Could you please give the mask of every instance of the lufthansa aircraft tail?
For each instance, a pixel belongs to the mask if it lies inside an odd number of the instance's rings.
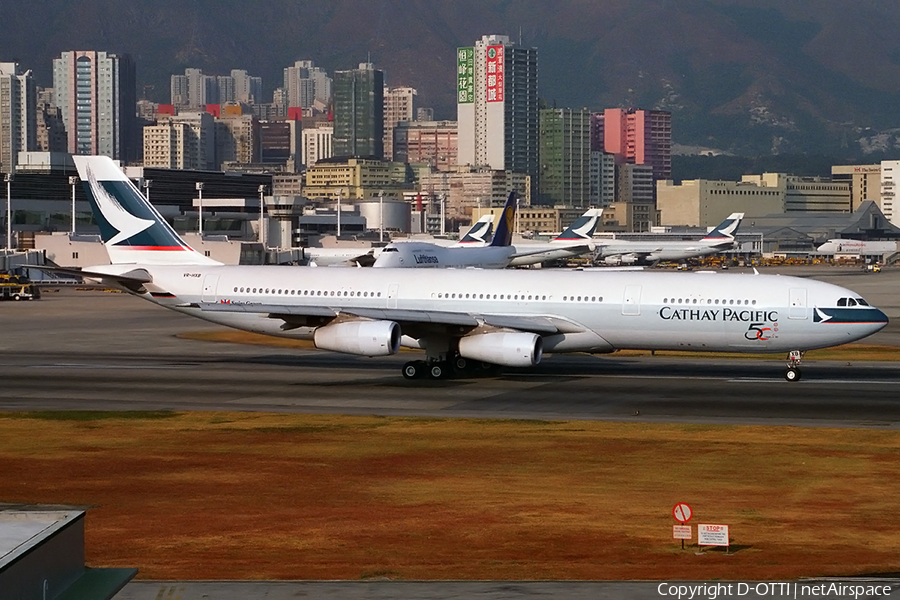
[[[161,216],[111,158],[103,156],[72,156],[84,187],[112,264],[175,265],[216,265],[220,263],[195,251],[187,245]]]
[[[489,246],[510,246],[512,242],[512,237],[514,228],[515,216],[517,205],[517,195],[515,191],[509,193],[509,195],[492,240]]]

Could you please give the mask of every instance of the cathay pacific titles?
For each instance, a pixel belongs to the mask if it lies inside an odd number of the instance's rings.
[[[778,322],[778,311],[756,310],[735,310],[730,308],[716,309],[699,309],[677,308],[665,305],[659,312],[660,317],[665,320],[719,321],[760,322]]]

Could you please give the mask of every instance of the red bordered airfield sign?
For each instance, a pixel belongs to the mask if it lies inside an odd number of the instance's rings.
[[[683,524],[691,520],[692,516],[692,510],[690,506],[686,503],[677,503],[673,508],[673,516],[675,519]]]
[[[720,524],[698,524],[698,545],[721,546],[729,547],[729,529],[728,525]]]

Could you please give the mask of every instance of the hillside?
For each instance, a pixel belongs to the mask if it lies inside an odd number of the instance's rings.
[[[841,0],[607,0],[461,0],[437,3],[420,0],[243,1],[225,0],[133,0],[125,4],[114,0],[31,0],[26,9],[11,0],[0,0],[0,58],[33,69],[40,85],[52,85],[51,60],[64,50],[93,49],[132,53],[138,68],[138,94],[157,101],[169,101],[169,76],[193,65],[215,75],[240,67],[262,77],[267,95],[281,83],[282,69],[299,59],[312,59],[329,71],[354,67],[368,57],[385,72],[389,85],[410,85],[418,89],[420,105],[434,107],[438,118],[454,118],[454,50],[487,33],[503,33],[539,48],[541,95],[549,105],[580,107],[634,106],[672,110],[675,142],[738,154],[828,153],[848,157],[900,148],[900,35],[900,5],[894,0],[874,0],[849,6]]]

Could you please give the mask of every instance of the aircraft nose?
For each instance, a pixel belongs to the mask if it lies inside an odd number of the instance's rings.
[[[889,319],[885,313],[879,309],[870,306],[865,312],[865,316],[860,318],[857,322],[864,327],[865,333],[866,336],[871,335],[881,330],[888,325]]]

